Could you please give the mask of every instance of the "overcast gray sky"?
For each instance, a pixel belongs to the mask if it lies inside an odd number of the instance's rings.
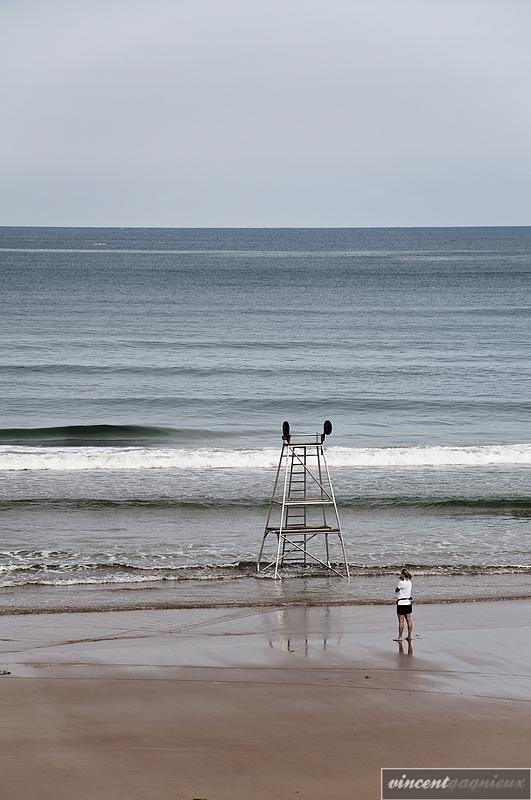
[[[531,225],[531,1],[521,0],[183,0],[0,0],[0,225],[235,226]]]

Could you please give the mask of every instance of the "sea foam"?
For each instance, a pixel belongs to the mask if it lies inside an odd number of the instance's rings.
[[[0,446],[0,471],[43,470],[83,471],[88,470],[140,470],[151,469],[174,470],[194,470],[217,469],[246,471],[270,469],[278,463],[279,450],[271,448],[256,449],[111,447],[44,447]],[[327,451],[328,460],[331,467],[362,468],[483,467],[501,465],[531,465],[531,443],[504,445],[428,446],[365,448],[330,447]]]

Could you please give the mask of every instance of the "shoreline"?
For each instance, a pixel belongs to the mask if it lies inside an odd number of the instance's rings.
[[[333,577],[315,577],[291,576],[278,581],[268,578],[243,575],[234,579],[205,578],[170,581],[164,580],[112,583],[93,583],[58,585],[29,584],[12,587],[0,587],[0,616],[54,613],[75,613],[121,611],[235,608],[255,607],[260,608],[385,606],[394,604],[393,575],[351,577],[350,582]],[[414,602],[416,606],[437,605],[453,605],[460,602],[476,603],[515,600],[523,601],[531,599],[529,574],[511,574],[414,576]]]
[[[72,606],[64,608],[31,608],[15,607],[7,609],[0,608],[0,617],[57,614],[82,614],[95,613],[99,614],[147,611],[211,610],[222,609],[283,609],[298,608],[317,609],[321,608],[394,607],[394,601],[376,600],[345,601],[337,600],[317,602],[292,601],[282,604],[271,600],[252,604],[243,602],[220,602],[215,604],[201,603],[196,602],[188,604],[184,603],[178,604],[147,603],[143,602],[136,605],[122,605],[85,607],[81,606]],[[488,596],[448,599],[438,599],[415,601],[415,608],[422,606],[447,606],[489,603],[522,602],[531,601],[531,593],[524,595],[513,595],[504,597],[494,596]]]

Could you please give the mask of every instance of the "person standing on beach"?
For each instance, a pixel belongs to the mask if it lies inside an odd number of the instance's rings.
[[[411,642],[413,629],[412,612],[412,588],[411,573],[404,567],[399,576],[399,580],[395,590],[398,621],[398,636],[395,641],[402,641],[404,625],[404,618],[407,623],[408,633],[407,640]]]

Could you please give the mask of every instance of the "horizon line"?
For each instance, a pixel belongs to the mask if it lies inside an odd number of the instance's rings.
[[[28,229],[60,229],[64,230],[77,229],[97,230],[102,229],[129,230],[382,230],[419,230],[434,229],[438,230],[451,229],[531,228],[531,223],[528,224],[490,224],[470,225],[466,224],[452,225],[377,225],[351,226],[339,225],[307,226],[289,225],[285,226],[271,225],[256,226],[252,225],[246,225],[238,226],[234,225],[220,226],[213,225],[191,226],[141,225],[36,225],[24,224],[0,225],[0,230],[13,228]]]

